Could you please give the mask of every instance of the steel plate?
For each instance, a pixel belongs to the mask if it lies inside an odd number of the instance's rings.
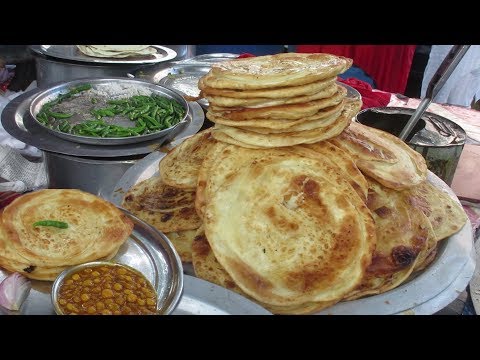
[[[190,64],[187,62],[183,62],[182,64],[178,64],[170,68],[164,69],[157,73],[153,77],[153,82],[176,90],[187,96],[196,97],[200,95],[200,91],[198,87],[198,82],[200,78],[208,73],[211,68],[209,64]],[[205,99],[201,99],[197,101],[202,107],[207,108],[209,102]]]
[[[137,143],[168,136],[172,132],[176,133],[186,122],[188,111],[188,105],[184,98],[174,90],[169,89],[146,81],[123,78],[104,78],[100,79],[92,78],[88,78],[52,84],[49,88],[39,92],[32,100],[30,106],[30,114],[35,121],[48,132],[63,139],[79,143],[104,146],[130,144]],[[173,126],[150,134],[117,138],[84,136],[61,132],[50,128],[39,122],[36,118],[37,115],[45,104],[57,98],[60,94],[65,93],[71,88],[83,84],[91,84],[93,89],[115,85],[123,88],[111,96],[115,99],[121,99],[130,91],[141,91],[146,94],[155,94],[176,101],[182,106],[185,111],[185,115],[181,121]],[[127,126],[122,123],[116,123],[116,125]]]
[[[35,45],[30,47],[31,50],[39,54],[53,57],[58,59],[97,64],[117,64],[121,65],[136,64],[153,64],[168,61],[173,59],[178,55],[175,51],[167,47],[159,45],[151,45],[157,50],[156,54],[145,56],[140,56],[117,59],[115,58],[101,58],[91,57],[84,54],[74,45]]]
[[[132,215],[128,211],[122,210],[134,221],[134,229],[128,240],[121,247],[117,254],[111,261],[128,265],[140,271],[152,284],[157,291],[158,299],[158,308],[161,313],[166,314],[172,313],[179,303],[182,295],[183,285],[183,270],[181,261],[168,238],[149,225]],[[32,288],[29,295],[21,307],[19,311],[9,311],[0,306],[0,314],[45,315],[56,314],[51,299],[51,289],[53,282],[32,280]],[[0,282],[7,276],[8,272],[0,269]]]
[[[168,137],[155,139],[135,144],[130,144],[110,146],[103,146],[77,143],[60,138],[49,133],[42,127],[31,117],[29,109],[31,101],[41,89],[35,89],[18,96],[8,103],[2,113],[1,121],[4,128],[11,136],[27,144],[38,148],[41,150],[73,156],[88,157],[100,157],[104,158],[123,157],[146,154],[150,153],[164,143],[167,143],[173,139],[182,138],[186,136],[192,135],[199,131],[203,125],[205,118],[204,113],[200,105],[195,102],[189,102],[189,111],[187,115],[186,123],[182,127],[177,129],[178,133],[170,133]]]
[[[179,304],[172,315],[272,315],[267,310],[255,303],[232,291],[201,279],[188,275],[184,275],[184,291],[183,296]]]
[[[436,259],[421,273],[400,286],[385,293],[352,301],[342,302],[320,312],[318,314],[397,314],[401,313],[412,314],[432,314],[440,310],[452,302],[467,285],[473,274],[475,264],[471,223],[468,221],[460,231],[439,243]],[[119,206],[126,192],[137,183],[153,176],[158,176],[158,163],[166,154],[162,152],[153,152],[138,162],[124,174],[106,199]],[[430,171],[427,178],[432,184],[449,194],[453,199],[458,200],[452,190],[439,178]]]

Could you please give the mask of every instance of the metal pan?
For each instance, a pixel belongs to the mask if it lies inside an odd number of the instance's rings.
[[[106,64],[117,64],[121,65],[130,64],[153,64],[168,61],[173,59],[178,55],[175,51],[167,47],[158,45],[153,45],[151,46],[157,50],[157,53],[152,55],[121,58],[100,58],[88,56],[84,54],[74,45],[36,45],[30,47],[32,51],[38,54],[49,56],[64,60],[76,61],[85,63]]]
[[[40,126],[50,133],[60,138],[78,143],[97,145],[112,145],[131,144],[164,137],[178,128],[183,126],[186,121],[188,110],[188,104],[181,94],[174,90],[145,81],[133,79],[112,77],[103,79],[93,78],[80,79],[67,82],[56,83],[36,95],[31,102],[30,107],[30,113],[37,123]],[[86,83],[91,84],[94,90],[107,89],[113,86],[118,87],[118,90],[109,90],[113,99],[117,99],[130,96],[132,91],[147,95],[152,94],[157,94],[170,99],[176,100],[185,110],[185,115],[181,121],[172,127],[150,134],[120,138],[106,138],[82,136],[61,132],[46,126],[37,120],[36,116],[40,111],[44,104],[58,97],[60,94],[65,93],[71,88]],[[125,126],[121,119],[114,118],[113,123]]]

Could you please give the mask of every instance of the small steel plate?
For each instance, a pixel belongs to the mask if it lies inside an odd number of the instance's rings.
[[[67,82],[56,83],[44,90],[39,92],[32,100],[30,106],[30,114],[37,124],[52,134],[63,139],[79,143],[104,146],[130,144],[137,143],[168,136],[169,133],[174,132],[181,128],[186,121],[188,110],[188,105],[184,98],[177,92],[168,88],[145,81],[126,78],[89,78],[85,79],[79,79]],[[46,126],[37,120],[36,116],[45,104],[57,98],[60,94],[68,92],[71,88],[84,84],[91,84],[93,89],[107,88],[111,86],[116,86],[115,91],[111,93],[112,99],[118,99],[130,96],[132,91],[138,91],[144,94],[155,94],[178,102],[185,109],[185,115],[181,121],[170,128],[144,135],[115,138],[84,136],[76,135],[59,131]],[[116,124],[124,126],[124,124]],[[79,96],[81,98],[82,92]]]
[[[181,261],[173,246],[166,236],[125,210],[122,210],[134,221],[134,228],[130,237],[120,248],[117,255],[110,261],[127,265],[141,272],[152,284],[157,291],[159,312],[163,314],[171,314],[180,302],[183,289],[183,270]],[[56,314],[51,299],[51,290],[53,282],[32,280],[32,288],[29,295],[21,307],[19,311],[9,311],[0,306],[0,314],[47,315]],[[0,269],[0,282],[10,273]]]
[[[97,64],[116,64],[120,65],[137,64],[153,64],[168,61],[173,59],[178,55],[175,51],[167,47],[159,45],[153,45],[151,46],[157,50],[157,53],[152,55],[121,58],[104,58],[87,56],[78,49],[76,45],[35,45],[30,47],[32,51],[39,54],[53,57],[58,59]]]

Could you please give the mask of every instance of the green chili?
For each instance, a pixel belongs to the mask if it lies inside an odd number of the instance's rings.
[[[34,227],[41,226],[49,226],[53,227],[62,228],[63,229],[68,228],[68,224],[65,222],[53,220],[41,220],[43,221],[38,221],[33,224]]]

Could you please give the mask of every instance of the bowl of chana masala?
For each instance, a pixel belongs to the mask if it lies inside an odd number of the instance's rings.
[[[141,272],[127,265],[109,262],[93,262],[75,266],[64,271],[59,275],[53,284],[52,291],[52,300],[56,313],[62,315],[159,315],[160,313],[157,309],[157,293],[150,282]]]

